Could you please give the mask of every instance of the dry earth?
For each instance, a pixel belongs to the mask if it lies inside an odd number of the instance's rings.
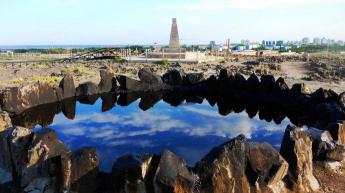
[[[99,78],[98,71],[103,68],[109,68],[113,70],[114,74],[124,74],[128,76],[135,77],[139,68],[146,66],[151,67],[156,73],[161,74],[165,73],[168,69],[177,67],[174,65],[169,65],[165,66],[156,64],[121,64],[106,60],[86,62],[84,61],[73,63],[60,63],[44,62],[0,63],[0,89],[3,89],[7,87],[17,86],[22,84],[26,84],[38,81],[47,81],[53,83],[57,83],[60,81],[64,74],[73,74],[77,83],[88,81],[98,82]],[[305,83],[312,91],[322,87],[328,89],[332,89],[339,93],[345,91],[345,83],[343,79],[338,83],[314,81],[307,81],[303,79],[309,71],[304,62],[289,61],[280,63],[281,67],[281,71],[270,71],[269,73],[277,77],[281,76],[285,78],[286,82],[291,86],[296,83]],[[216,73],[221,68],[226,68],[230,69],[237,68],[247,68],[243,62],[247,61],[243,59],[237,62],[233,62],[221,63],[217,62],[205,64],[199,64],[195,65],[187,64],[181,64],[179,68],[183,69],[186,72],[204,72],[206,78],[207,77]]]

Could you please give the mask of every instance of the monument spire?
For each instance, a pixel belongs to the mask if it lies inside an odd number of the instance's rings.
[[[176,18],[173,18],[172,21],[171,31],[170,35],[170,39],[169,48],[172,49],[178,49],[180,48],[179,37],[177,23]]]

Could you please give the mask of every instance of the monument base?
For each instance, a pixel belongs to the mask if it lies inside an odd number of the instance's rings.
[[[152,52],[148,53],[148,58],[157,58],[178,59],[185,59],[186,57],[186,49],[182,48],[173,49],[171,48],[165,48],[161,50],[163,51],[157,52]]]

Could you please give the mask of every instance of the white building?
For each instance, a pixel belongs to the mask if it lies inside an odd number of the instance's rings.
[[[317,45],[321,45],[321,39],[319,37],[315,37],[313,40],[313,44]]]
[[[321,40],[321,44],[324,45],[325,45],[329,44],[329,40],[327,38],[323,37]]]

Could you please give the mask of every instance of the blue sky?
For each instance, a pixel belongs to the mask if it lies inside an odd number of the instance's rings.
[[[304,37],[326,37],[345,40],[345,0],[173,0],[130,0],[126,1],[122,0],[0,0],[0,17],[1,21],[0,34],[0,45],[35,45],[80,44],[139,44],[168,43],[172,16],[177,18],[180,34],[181,42],[186,44],[197,43],[206,43],[212,40],[222,43],[229,37],[235,42],[245,39],[256,41],[272,39],[299,40]]]

